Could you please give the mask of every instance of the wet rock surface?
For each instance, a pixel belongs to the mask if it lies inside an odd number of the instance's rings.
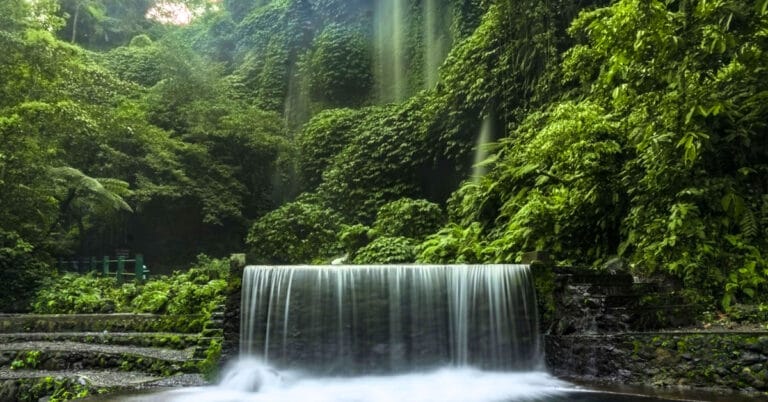
[[[735,390],[755,394],[768,391],[768,331],[760,326],[718,327],[693,327],[696,314],[695,307],[685,305],[672,289],[662,283],[635,283],[629,274],[618,272],[600,272],[567,268],[554,268],[553,317],[545,331],[545,354],[548,367],[556,376],[591,383],[635,384],[666,388],[678,387]]]
[[[551,336],[546,336],[547,362],[556,375],[587,380],[654,385],[658,387],[674,387],[678,386],[735,389],[749,392],[768,391],[768,338],[768,331],[740,333],[708,332],[673,332]]]

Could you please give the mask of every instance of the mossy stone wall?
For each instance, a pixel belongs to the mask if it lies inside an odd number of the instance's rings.
[[[239,353],[240,333],[240,316],[241,294],[243,272],[246,265],[246,258],[245,254],[233,254],[230,258],[230,270],[229,281],[227,289],[227,298],[225,304],[224,317],[222,325],[223,331],[223,341],[221,351],[220,362],[225,363],[237,357]]]
[[[58,314],[44,315],[26,314],[22,315],[10,314],[1,314],[0,319],[0,333],[43,332],[53,333],[58,332],[154,332],[199,333],[208,317],[202,315],[196,316],[174,316],[147,314]]]
[[[550,335],[546,337],[546,356],[548,365],[555,375],[590,381],[603,381],[650,385],[659,387],[676,386],[723,388],[752,392],[757,391],[768,392],[768,331],[762,332],[671,332],[588,335]]]

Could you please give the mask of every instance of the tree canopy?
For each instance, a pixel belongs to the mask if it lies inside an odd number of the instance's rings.
[[[202,251],[218,257],[247,248],[253,259],[267,263],[322,263],[346,253],[348,262],[517,262],[526,251],[547,251],[561,264],[598,267],[621,258],[636,276],[673,278],[681,283],[692,301],[727,308],[734,303],[765,303],[768,274],[764,253],[768,246],[768,101],[768,0],[449,0],[435,11],[428,1],[408,0],[400,16],[372,0],[175,1],[173,7],[150,13],[160,2],[148,0],[7,0],[0,4],[0,277],[9,284],[0,304],[19,304],[52,270],[58,258],[111,254],[116,248],[140,251],[160,270],[191,261]],[[471,177],[474,155],[480,149],[488,152],[483,177]],[[484,120],[491,122],[490,144],[478,144]],[[188,13],[189,23],[173,20],[174,9]],[[170,18],[152,18],[159,11]]]

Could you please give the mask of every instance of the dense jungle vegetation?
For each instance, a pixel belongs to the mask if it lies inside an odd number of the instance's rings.
[[[560,263],[597,267],[620,263],[641,277],[664,277],[679,281],[689,301],[726,310],[738,302],[767,308],[768,270],[768,65],[768,0],[226,0],[222,1],[84,0],[5,0],[0,3],[0,267],[2,310],[25,309],[33,293],[49,301],[57,258],[110,254],[117,248],[143,252],[151,268],[164,272],[191,264],[200,252],[217,257],[247,249],[254,263],[326,263],[341,256],[354,263],[441,263],[516,262],[525,251],[546,250]],[[485,129],[492,143],[478,146],[478,138]],[[116,296],[118,311],[132,301]],[[474,162],[476,151],[485,151],[485,159]]]

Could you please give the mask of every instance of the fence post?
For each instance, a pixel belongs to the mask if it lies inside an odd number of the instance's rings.
[[[90,272],[95,272],[97,269],[97,260],[95,256],[92,256],[90,260]]]
[[[109,267],[110,263],[109,256],[105,256],[104,255],[103,260],[102,272],[105,277],[109,275]]]
[[[125,257],[121,255],[122,256],[118,256],[117,264],[117,281],[122,284],[125,265]]]
[[[144,278],[144,262],[143,255],[141,254],[136,254],[135,257],[135,266],[134,270],[135,278],[134,278],[136,282],[142,282]]]

